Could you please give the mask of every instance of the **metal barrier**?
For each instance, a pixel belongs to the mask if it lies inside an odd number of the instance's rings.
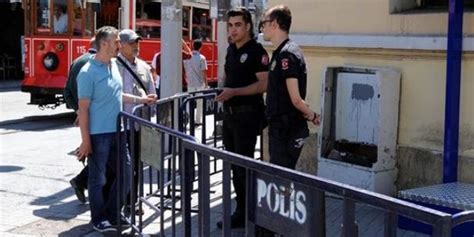
[[[210,145],[214,147],[223,148],[223,145],[219,146],[218,139],[220,136],[214,133],[210,136],[207,135],[207,125],[208,127],[207,119],[208,115],[213,115],[214,119],[212,123],[215,132],[217,129],[217,123],[224,120],[224,108],[222,103],[215,101],[215,97],[219,94],[222,89],[216,88],[189,92],[186,94],[190,95],[182,101],[180,108],[180,113],[183,118],[183,125],[179,130],[194,137],[196,136],[196,121],[194,120],[195,114],[194,108],[198,107],[200,103],[202,113],[201,134],[199,139],[202,144]],[[263,160],[263,135],[259,134],[259,142],[260,156],[254,159]],[[212,168],[211,175],[221,172],[222,170],[217,167],[217,160],[211,158]],[[189,123],[189,130],[185,129]],[[212,139],[211,143],[208,142]]]
[[[205,99],[212,94],[201,95],[191,94],[182,94],[161,100],[155,108],[163,114],[157,113],[156,124],[134,115],[120,112],[119,120],[122,127],[139,129],[130,129],[130,141],[131,154],[135,154],[134,136],[140,136],[140,161],[138,169],[139,179],[138,208],[141,210],[143,203],[156,212],[144,220],[140,215],[137,222],[135,215],[135,205],[131,205],[131,214],[132,234],[137,233],[143,236],[143,228],[160,217],[160,235],[164,236],[165,211],[170,211],[171,229],[172,237],[178,233],[177,226],[178,218],[182,218],[182,232],[178,235],[191,236],[192,230],[199,230],[199,236],[210,236],[210,191],[211,162],[221,162],[222,167],[223,236],[231,236],[230,220],[231,206],[231,164],[246,168],[248,173],[247,186],[247,211],[246,236],[253,236],[263,228],[285,236],[326,236],[325,211],[326,194],[333,194],[341,196],[343,200],[343,220],[341,224],[342,236],[358,236],[357,224],[355,222],[355,203],[362,203],[370,205],[385,212],[384,236],[397,236],[397,216],[402,215],[429,224],[433,227],[433,237],[451,237],[451,229],[465,222],[474,221],[474,211],[453,215],[420,206],[394,198],[274,165],[198,143],[194,137],[187,134],[183,113],[186,104],[196,99]],[[197,182],[197,209],[191,209],[191,198],[196,180]],[[144,165],[149,169],[149,193],[145,194]],[[193,222],[191,218],[191,212],[198,212],[198,222]],[[136,108],[135,113],[140,109],[152,109],[141,106]],[[136,201],[131,193],[131,204]],[[179,122],[174,124],[176,114]]]
[[[133,194],[134,187],[133,176],[131,174],[130,181],[130,203],[134,204],[138,202],[138,207],[141,211],[143,203],[156,212],[145,220],[139,215],[137,224],[135,205],[130,205],[130,209],[131,218],[130,223],[132,230],[132,234],[136,232],[141,234],[143,230],[143,226],[151,223],[156,219],[164,220],[164,211],[170,209],[173,216],[180,208],[176,206],[179,202],[180,196],[180,192],[177,188],[180,169],[177,165],[181,143],[185,139],[194,140],[193,137],[178,131],[159,124],[155,124],[139,117],[127,113],[121,112],[119,115],[120,124],[125,128],[134,128],[139,127],[139,129],[130,129],[130,155],[135,153],[135,136],[140,136],[140,147],[141,151],[140,156],[141,161],[137,170],[139,179],[138,200],[136,200]],[[150,193],[144,195],[144,188],[143,163],[146,163],[151,173],[154,169],[158,175],[156,191],[151,188],[154,179],[149,179],[150,187]],[[171,149],[169,155],[164,150],[166,137],[169,137]],[[135,157],[131,155],[131,171],[135,170]],[[117,220],[119,229],[117,233],[121,234],[121,217],[118,215]],[[164,222],[161,220],[160,232],[164,233]],[[154,197],[158,197],[158,203],[150,201]],[[127,139],[127,135],[119,137],[119,139]],[[176,226],[173,218],[173,228]],[[166,201],[170,206],[165,205]]]
[[[179,202],[182,191],[176,187],[181,186],[175,180],[180,177],[180,157],[177,153],[180,149],[180,141],[186,138],[194,140],[194,137],[186,134],[187,131],[194,135],[194,128],[186,130],[185,110],[180,109],[188,103],[197,99],[187,99],[199,93],[207,93],[207,97],[213,101],[217,90],[211,89],[189,93],[182,93],[160,100],[153,106],[138,105],[133,110],[133,115],[123,112],[119,116],[119,127],[127,128],[127,134],[119,139],[127,139],[130,152],[132,174],[136,172],[138,176],[138,195],[134,195],[136,186],[131,174],[130,181],[131,185],[129,198],[130,202],[138,205],[130,205],[130,212],[132,232],[142,233],[143,226],[158,218],[164,220],[164,210],[170,210],[173,214],[182,208],[176,206]],[[143,213],[142,204],[146,205],[155,213],[145,220],[139,214],[138,221],[134,218],[136,213]],[[144,192],[145,185],[144,181],[145,169],[148,169],[148,193]],[[216,109],[208,110],[204,117],[217,112],[217,104]],[[152,113],[156,113],[155,123],[150,122]],[[194,167],[194,161],[189,161],[185,164]],[[214,145],[218,144],[217,139],[213,134]],[[163,221],[161,221],[160,231],[163,232]],[[154,198],[158,198],[159,202],[152,203]],[[175,227],[174,218],[171,226]],[[207,136],[204,131],[203,137]],[[190,120],[192,126],[194,121]],[[139,149],[139,154],[135,151]],[[191,183],[196,179],[191,179]]]
[[[209,236],[210,230],[209,177],[209,158],[213,157],[223,161],[223,236],[231,236],[230,225],[230,204],[231,200],[230,183],[230,164],[244,167],[248,170],[247,191],[247,221],[246,236],[254,236],[258,226],[285,236],[325,236],[325,194],[336,194],[343,198],[343,211],[342,236],[358,236],[355,220],[355,203],[362,203],[370,205],[385,212],[384,236],[397,236],[397,214],[412,218],[431,225],[433,229],[433,237],[450,237],[452,228],[466,222],[474,221],[474,211],[470,211],[452,215],[387,196],[304,173],[267,163],[199,144],[193,141],[183,140],[182,152],[185,156],[185,160],[193,159],[194,152],[197,152],[199,172],[199,215],[198,220],[199,236]],[[191,236],[192,224],[189,209],[183,209],[184,236]],[[184,196],[184,207],[190,206],[190,196]],[[183,175],[187,176],[191,171],[185,170]],[[183,190],[187,190],[191,187],[183,187]]]
[[[216,102],[215,97],[219,94],[222,89],[218,88],[214,88],[212,89],[206,89],[187,93],[189,96],[184,99],[181,104],[180,110],[180,114],[185,118],[184,121],[183,127],[180,131],[187,133],[187,130],[185,128],[187,123],[189,122],[189,133],[191,136],[195,136],[196,121],[193,119],[195,114],[194,108],[199,104],[201,105],[201,117],[195,119],[202,121],[201,137],[200,140],[202,144],[208,144],[209,137],[207,136],[206,131],[207,126],[206,119],[208,115],[213,115],[214,119],[213,123],[214,131],[216,131],[216,127],[217,121],[224,121],[224,109],[222,103]],[[263,157],[263,138],[262,134],[259,135],[260,147],[260,157],[255,158],[261,160]],[[210,137],[213,141],[213,146],[217,148],[217,138],[219,137],[214,134]]]

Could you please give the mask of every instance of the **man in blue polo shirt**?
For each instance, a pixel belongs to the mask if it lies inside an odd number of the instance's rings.
[[[122,107],[122,79],[115,61],[119,48],[118,30],[109,26],[104,26],[96,32],[97,53],[90,61],[83,66],[77,78],[78,82],[79,112],[79,124],[81,131],[82,142],[76,154],[79,158],[88,156],[89,175],[88,186],[91,215],[91,221],[94,229],[100,232],[115,231],[113,224],[118,211],[117,202],[123,203],[124,197],[129,189],[129,178],[130,162],[125,144],[117,144],[116,139],[117,127],[117,117]],[[117,146],[120,146],[120,160],[123,164],[124,170],[121,174],[123,186],[119,196],[117,192],[117,179],[111,180],[106,180],[106,169],[112,173],[113,177],[117,177]],[[111,187],[108,194],[103,194],[102,190],[106,182],[111,182]],[[125,100],[134,99],[124,97]]]

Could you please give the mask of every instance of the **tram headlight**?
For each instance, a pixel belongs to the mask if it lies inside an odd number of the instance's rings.
[[[62,43],[58,43],[57,45],[56,43],[55,49],[60,52],[64,50],[64,44]]]
[[[49,71],[54,71],[58,68],[59,64],[59,59],[57,55],[55,53],[49,52],[43,58],[43,66]]]

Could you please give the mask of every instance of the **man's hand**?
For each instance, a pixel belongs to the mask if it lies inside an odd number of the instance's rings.
[[[236,93],[235,89],[231,88],[223,88],[222,92],[215,98],[216,100],[217,101],[222,102],[226,101],[230,99],[236,95]]]
[[[316,118],[312,121],[314,125],[319,126],[321,123],[321,118],[319,114],[316,114]]]
[[[80,161],[84,159],[92,153],[92,147],[90,143],[90,142],[85,141],[85,142],[83,141],[78,149],[76,149],[76,155],[78,160]]]
[[[74,126],[79,127],[79,115],[78,115],[73,123]]]
[[[315,125],[319,126],[321,122],[321,119],[319,114],[313,112],[313,113],[309,115],[305,115],[304,117],[309,121],[313,123]]]
[[[157,99],[157,95],[155,94],[150,94],[140,98],[139,101],[139,102],[143,104],[150,105],[156,103]]]
[[[149,104],[153,104],[156,103],[157,99],[158,98],[156,94],[148,94],[147,97],[149,100],[150,98],[152,102],[151,103],[147,103],[149,106]]]

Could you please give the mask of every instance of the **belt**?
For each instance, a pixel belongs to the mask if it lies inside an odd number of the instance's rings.
[[[259,107],[254,105],[242,105],[240,106],[225,106],[224,108],[224,112],[227,114],[235,114],[248,112],[252,112],[257,111]]]
[[[278,114],[279,115],[268,116],[267,119],[270,123],[275,122],[294,122],[300,120],[305,121],[304,117],[299,113],[295,113],[291,112],[290,113]]]

